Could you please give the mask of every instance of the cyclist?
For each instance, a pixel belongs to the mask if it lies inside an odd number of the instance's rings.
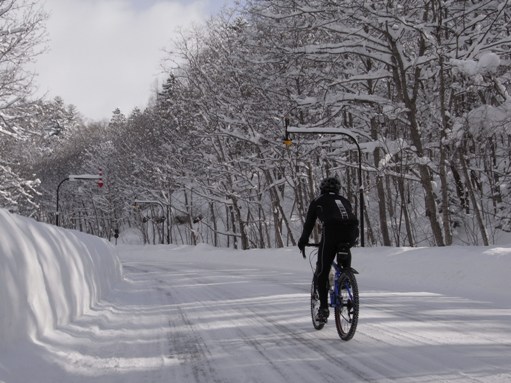
[[[315,275],[316,284],[320,300],[320,308],[316,320],[319,322],[326,322],[329,315],[328,302],[328,278],[332,263],[339,247],[347,244],[350,248],[356,243],[359,234],[358,221],[353,212],[351,203],[344,197],[339,195],[341,184],[337,177],[324,178],[320,184],[320,195],[311,202],[309,207],[301,236],[298,242],[299,249],[303,251],[317,219],[319,219],[322,225],[322,234],[319,246]],[[342,267],[351,267],[351,259],[347,259],[342,262]]]

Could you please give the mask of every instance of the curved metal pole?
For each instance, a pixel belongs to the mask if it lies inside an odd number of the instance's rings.
[[[292,141],[288,133],[311,134],[328,134],[343,135],[350,138],[356,145],[358,152],[358,158],[359,162],[358,167],[359,199],[360,208],[359,209],[359,214],[361,247],[365,247],[364,224],[364,189],[362,181],[362,154],[361,149],[357,140],[350,132],[344,131],[340,128],[303,128],[289,127],[289,119],[286,118],[285,123],[285,131],[284,144],[289,146]]]
[[[69,177],[68,177],[64,179],[58,184],[56,195],[56,225],[58,228],[59,224],[59,190],[61,186],[64,182],[69,180]]]
[[[356,144],[358,152],[359,163],[358,172],[359,194],[359,200],[360,220],[359,218],[360,225],[360,229],[361,247],[365,247],[364,226],[364,189],[362,179],[362,154],[361,149],[356,139],[350,135],[344,134],[352,139],[355,144]],[[342,134],[344,133],[339,133]]]
[[[134,203],[139,204],[159,204],[162,210],[163,217],[167,220],[169,219],[168,214],[166,214],[166,211],[162,202],[157,200],[135,200]],[[165,222],[162,222],[162,227],[161,244],[164,244],[165,236]],[[170,238],[169,234],[167,235],[169,244],[170,244]]]

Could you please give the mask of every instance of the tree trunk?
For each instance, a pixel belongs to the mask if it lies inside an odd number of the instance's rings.
[[[401,211],[403,215],[405,222],[405,227],[409,246],[411,247],[415,246],[415,240],[414,242],[413,232],[411,224],[410,219],[408,208],[408,197],[406,196],[405,185],[403,177],[398,177],[398,185],[401,201],[402,201],[401,206]]]
[[[439,93],[440,110],[442,125],[439,150],[440,152],[440,161],[439,166],[441,194],[442,197],[441,202],[442,217],[445,241],[446,245],[452,245],[452,238],[450,212],[449,195],[448,189],[449,183],[447,177],[447,156],[448,146],[444,144],[447,138],[447,131],[450,130],[449,121],[446,111],[446,103],[445,94],[447,90],[445,82],[444,61],[444,57],[440,54],[439,59],[440,86]],[[439,31],[437,38],[440,39],[441,33]],[[442,12],[439,12],[441,18]]]
[[[462,168],[463,174],[465,178],[465,185],[472,203],[473,207],[474,214],[481,234],[484,246],[489,246],[489,242],[488,237],[482,216],[480,206],[478,202],[474,191],[472,185],[468,170],[468,165],[465,158],[464,154],[459,150],[459,157]]]
[[[213,202],[210,202],[209,205],[210,209],[211,219],[213,226],[213,244],[216,248],[218,245],[218,229],[217,225],[215,212],[214,210],[214,206]]]
[[[384,180],[383,176],[379,174],[379,169],[381,158],[381,150],[378,146],[373,150],[374,165],[377,173],[376,178],[376,184],[378,199],[378,206],[380,226],[381,234],[382,234],[383,246],[391,246],[391,243],[388,226],[387,215],[386,197],[385,193]],[[372,131],[372,139],[377,140],[377,131],[378,131],[376,122],[374,119],[371,121]]]
[[[417,106],[416,104],[421,72],[420,68],[417,66],[414,72],[411,76],[412,80],[412,85],[410,90],[409,88],[407,70],[403,62],[397,43],[393,38],[391,33],[388,33],[388,39],[392,52],[392,57],[395,63],[393,68],[394,81],[399,94],[407,108],[407,117],[409,125],[412,142],[416,149],[416,155],[419,163],[418,165],[419,175],[425,195],[425,206],[426,216],[428,217],[436,245],[441,246],[445,246],[442,230],[437,218],[437,208],[432,183],[432,179],[429,167],[423,163],[424,157],[424,153],[420,128],[417,119]],[[424,38],[421,37],[420,46],[418,56],[423,56],[425,49],[425,45]]]
[[[241,209],[238,204],[237,198],[231,195],[230,197],[233,202],[232,206],[235,214],[235,218],[233,215],[233,223],[234,221],[234,217],[239,223],[240,230],[241,246],[242,250],[245,250],[249,248],[249,243],[246,231],[246,226],[241,213]]]

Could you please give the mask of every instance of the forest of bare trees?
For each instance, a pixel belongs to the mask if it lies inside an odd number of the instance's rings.
[[[8,99],[1,93],[7,85],[0,86],[1,131],[0,180],[0,207],[55,224],[56,185],[71,174],[103,174],[104,187],[88,181],[66,182],[60,190],[60,225],[112,239],[116,229],[123,235],[138,236],[146,243],[200,243],[246,249],[296,245],[307,207],[322,177],[336,175],[342,180],[342,191],[360,212],[360,187],[364,196],[365,246],[406,246],[487,245],[497,242],[501,234],[511,232],[511,95],[511,1],[408,0],[404,1],[314,0],[246,0],[242,9],[226,10],[205,25],[182,32],[162,59],[169,75],[145,110],[114,111],[109,122],[89,122],[60,99],[26,103],[22,110],[9,109],[10,120],[5,118]],[[361,159],[353,142],[340,134],[293,134],[290,147],[282,143],[286,121],[298,128],[337,128],[347,130],[360,143]],[[2,85],[8,81],[7,65],[0,63]],[[362,186],[357,179],[359,164],[362,169]]]

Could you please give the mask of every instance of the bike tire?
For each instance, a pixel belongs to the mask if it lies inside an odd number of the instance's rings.
[[[359,314],[359,293],[357,281],[354,274],[351,270],[343,270],[338,281],[339,286],[337,291],[339,291],[335,308],[335,319],[337,331],[340,338],[345,341],[352,339],[355,334],[358,322]]]
[[[325,323],[317,321],[316,318],[320,305],[319,294],[316,287],[315,278],[312,279],[311,288],[311,315],[313,326],[316,330],[320,330],[324,328]]]

